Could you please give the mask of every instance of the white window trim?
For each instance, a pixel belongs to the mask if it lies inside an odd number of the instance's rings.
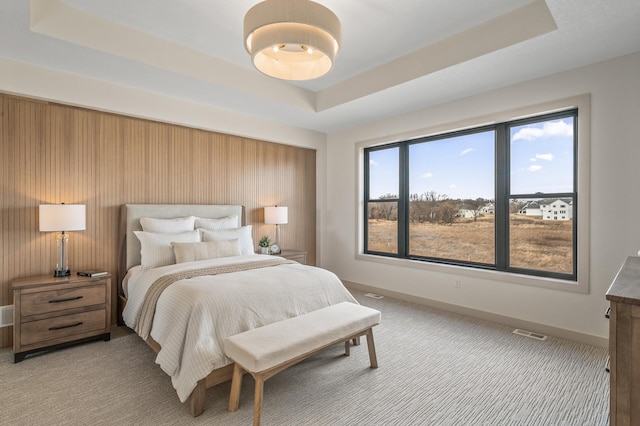
[[[402,267],[418,268],[423,270],[497,281],[588,294],[590,290],[590,123],[590,94],[577,96],[514,109],[402,133],[356,143],[356,218],[356,251],[355,260],[368,261]],[[578,210],[577,237],[578,241],[577,252],[577,282],[501,271],[485,270],[475,268],[406,259],[401,259],[368,254],[364,254],[364,149],[400,141],[435,135],[502,122],[515,120],[574,108],[578,108],[578,135],[577,176]]]

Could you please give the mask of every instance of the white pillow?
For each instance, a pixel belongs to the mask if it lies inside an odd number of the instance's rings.
[[[142,227],[143,231],[147,232],[162,233],[178,233],[192,231],[195,229],[195,216],[191,216],[187,217],[182,217],[170,219],[150,218],[146,217],[139,220]]]
[[[195,217],[195,228],[200,228],[210,230],[214,230],[231,229],[238,228],[238,215],[232,215],[227,217],[214,219],[203,218]]]
[[[239,239],[216,241],[190,243],[185,243],[171,242],[176,259],[176,263],[180,263],[208,259],[235,256],[241,255]]]
[[[194,230],[189,232],[179,233],[156,233],[141,231],[134,231],[134,233],[141,243],[141,265],[143,269],[156,268],[154,267],[164,266],[176,263],[174,251],[171,245],[172,242],[200,242],[200,233]]]
[[[252,236],[252,224],[235,229],[217,230],[209,230],[201,229],[202,237],[202,241],[206,242],[209,241],[215,241],[239,239],[242,255],[248,255],[255,254]]]

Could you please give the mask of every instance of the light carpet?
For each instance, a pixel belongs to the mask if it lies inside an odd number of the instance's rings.
[[[370,370],[366,344],[353,348],[350,357],[343,357],[343,345],[331,348],[273,377],[265,383],[262,425],[608,425],[608,374],[603,370],[608,352],[604,349],[553,337],[540,341],[513,334],[512,328],[389,298],[375,300],[353,291],[359,302],[382,311],[382,323],[374,329],[379,368]],[[110,342],[98,341],[30,357],[15,365],[10,349],[0,350],[0,425],[188,425],[197,424],[248,425],[252,423],[253,379],[245,375],[239,410],[233,413],[226,412],[230,383],[219,385],[207,391],[204,412],[200,417],[192,418],[187,404],[180,403],[168,377],[154,362],[155,355],[137,335],[119,332]]]

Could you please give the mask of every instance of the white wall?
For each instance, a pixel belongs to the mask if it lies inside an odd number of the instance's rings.
[[[608,305],[605,294],[619,267],[627,256],[636,254],[640,248],[640,192],[637,187],[640,182],[640,137],[637,128],[640,110],[640,54],[635,54],[464,99],[414,113],[329,135],[327,150],[327,207],[323,217],[323,266],[335,272],[344,280],[367,285],[382,290],[393,291],[531,322],[599,338],[608,338],[608,323],[603,314]],[[591,112],[590,293],[582,294],[490,280],[464,275],[460,289],[454,288],[455,268],[450,273],[403,266],[378,263],[356,259],[356,204],[353,200],[357,193],[356,144],[360,141],[394,139],[394,135],[417,136],[420,130],[498,112],[591,93]]]

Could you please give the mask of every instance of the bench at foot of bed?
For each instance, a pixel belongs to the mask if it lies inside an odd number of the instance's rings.
[[[371,368],[378,368],[372,330],[373,326],[379,324],[381,315],[377,310],[348,302],[344,302],[299,316],[258,328],[225,339],[225,354],[235,362],[228,411],[234,411],[238,409],[242,378],[245,372],[251,373],[255,381],[254,402],[254,425],[260,425],[264,381],[291,366],[333,345],[344,342],[345,346],[345,355],[349,355],[350,341],[366,335]]]

